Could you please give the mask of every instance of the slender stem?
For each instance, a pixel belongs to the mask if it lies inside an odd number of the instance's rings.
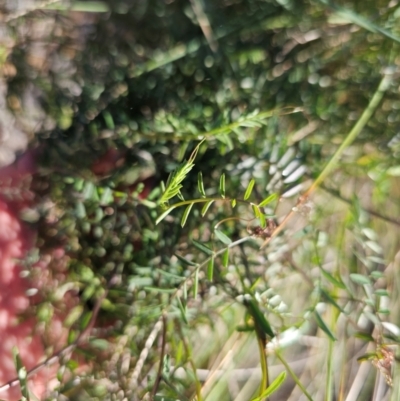
[[[268,370],[267,359],[265,351],[265,343],[263,340],[263,338],[258,335],[257,331],[256,331],[258,347],[259,347],[260,359],[262,375],[259,393],[260,397],[262,396],[262,395],[268,387],[269,385],[269,379]]]
[[[392,81],[392,74],[386,74],[382,79],[377,89],[367,107],[353,128],[349,133],[322,171],[304,195],[306,197],[310,195],[325,179],[333,170],[336,166],[345,149],[351,145],[352,143],[369,121],[382,99],[386,91],[389,87]]]
[[[367,107],[355,125],[321,172],[309,188],[299,199],[297,206],[305,203],[307,199],[311,194],[326,178],[334,169],[337,165],[340,158],[347,147],[349,147],[369,121],[382,99],[386,91],[389,87],[392,81],[392,74],[385,74]],[[295,212],[293,208],[285,217],[269,238],[265,240],[260,249],[265,248],[271,240],[274,237],[281,231],[292,217]]]
[[[275,349],[275,354],[277,357],[285,367],[295,382],[299,387],[303,393],[307,398],[309,401],[313,401],[313,399],[311,396],[307,391],[295,373],[291,368],[290,366],[285,360],[278,349]]]

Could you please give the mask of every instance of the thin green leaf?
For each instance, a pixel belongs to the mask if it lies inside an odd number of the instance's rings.
[[[262,228],[266,228],[266,218],[264,214],[262,213],[261,212],[259,216],[260,226]]]
[[[340,311],[345,314],[348,314],[343,310],[345,309],[341,308],[329,293],[329,292],[322,288],[321,289],[321,293],[325,301],[331,304],[335,307]]]
[[[244,196],[244,200],[246,200],[250,197],[255,184],[255,180],[253,178],[249,183],[246,189]]]
[[[237,203],[236,199],[232,199],[231,202],[232,209],[233,207],[234,209]]]
[[[279,389],[285,380],[286,378],[286,371],[282,371],[276,378],[261,395],[253,399],[252,401],[263,401],[272,394]]]
[[[222,257],[222,263],[224,267],[228,267],[229,261],[229,248],[226,248],[226,249],[223,254]]]
[[[222,198],[225,198],[225,174],[223,173],[220,178],[219,191]]]
[[[344,283],[338,280],[334,277],[331,274],[321,267],[320,269],[323,276],[336,287],[343,289],[346,289],[346,287]]]
[[[214,232],[216,236],[220,241],[226,245],[230,245],[232,243],[231,239],[227,236],[221,231],[217,229],[214,229]]]
[[[177,301],[178,307],[181,313],[182,319],[186,325],[188,322],[186,314],[186,306],[184,305],[183,304],[180,298],[181,297],[176,297]]]
[[[214,257],[212,257],[208,263],[207,268],[207,278],[210,282],[211,281],[213,280],[214,264]]]
[[[215,201],[213,200],[209,201],[207,201],[204,205],[201,211],[201,216],[204,217],[204,216],[207,212],[209,208],[212,204]]]
[[[212,256],[214,253],[211,249],[202,243],[192,239],[192,242],[195,247],[200,251],[204,253],[208,256]]]
[[[181,227],[183,228],[186,223],[188,217],[192,208],[194,203],[190,203],[186,208],[183,214],[181,221]]]
[[[336,339],[334,335],[328,327],[322,318],[316,310],[315,309],[314,313],[316,320],[317,324],[320,328],[320,329],[326,333],[329,338],[333,341],[336,341]]]
[[[255,218],[259,219],[259,218],[261,214],[261,212],[258,206],[253,204],[252,207]]]
[[[354,335],[355,338],[358,338],[366,342],[375,342],[375,340],[373,336],[371,334],[362,332],[356,332]]]
[[[178,254],[174,254],[179,260],[181,262],[185,265],[190,266],[197,266],[197,264],[191,261],[190,261]]]
[[[163,276],[165,276],[167,278],[172,279],[177,281],[181,281],[185,280],[185,277],[180,276],[158,268],[157,267],[156,271]]]
[[[357,284],[362,285],[371,285],[371,281],[370,280],[367,276],[360,274],[353,273],[355,274],[349,274],[350,279]]]
[[[201,197],[206,197],[204,186],[203,177],[201,172],[199,172],[198,175],[198,187],[199,193],[203,196]]]
[[[160,223],[164,218],[170,214],[170,212],[176,208],[176,206],[172,206],[170,207],[159,216],[156,220],[156,225]]]
[[[195,301],[197,299],[198,291],[199,273],[199,269],[196,269],[195,272],[193,284],[193,297]]]
[[[249,313],[252,317],[256,326],[257,327],[265,334],[272,338],[276,336],[275,335],[269,323],[259,308],[257,303],[252,299],[244,299],[244,305],[246,306]]]
[[[257,206],[262,207],[263,207],[267,205],[272,202],[278,198],[278,195],[275,193],[273,193],[266,198]]]

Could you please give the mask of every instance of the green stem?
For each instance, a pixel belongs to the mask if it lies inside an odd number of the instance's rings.
[[[369,121],[382,99],[386,91],[389,87],[392,81],[392,77],[391,74],[386,74],[382,79],[377,89],[364,112],[342,143],[330,160],[305,194],[305,198],[314,191],[317,186],[323,182],[336,166],[345,149],[351,145],[351,144]]]
[[[288,363],[285,360],[280,353],[281,352],[277,349],[276,348],[275,353],[277,357],[285,367],[295,382],[299,387],[303,393],[307,398],[309,401],[313,401],[312,397],[311,396],[300,381],[300,380],[294,372],[290,367]]]
[[[269,381],[267,359],[265,352],[265,343],[263,340],[262,336],[258,335],[257,331],[256,331],[258,347],[259,347],[260,359],[262,375],[261,380],[259,395],[262,396],[262,395],[268,387],[269,383]]]
[[[344,140],[340,146],[311,186],[299,200],[296,206],[299,206],[304,203],[311,194],[326,178],[333,170],[336,166],[345,149],[351,145],[351,144],[369,121],[382,99],[386,91],[389,87],[392,81],[392,74],[386,74],[382,79],[375,93],[360,118]],[[285,217],[269,238],[265,240],[260,249],[265,248],[271,240],[273,238],[282,230],[295,213],[296,212],[292,209]]]
[[[327,372],[326,389],[327,389],[326,394],[326,401],[332,401],[332,395],[333,397],[332,390],[332,386],[333,382],[332,378],[333,374],[332,370],[333,366],[333,341],[329,339],[328,348],[327,368]]]

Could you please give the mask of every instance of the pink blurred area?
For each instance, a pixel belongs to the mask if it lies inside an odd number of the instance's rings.
[[[0,349],[0,386],[16,377],[16,370],[12,354],[13,346],[17,347],[24,365],[29,370],[45,360],[45,349],[43,343],[43,335],[37,329],[37,323],[35,317],[29,317],[29,308],[34,300],[26,294],[33,284],[28,278],[24,278],[22,262],[35,241],[35,232],[18,217],[21,209],[31,204],[34,197],[29,188],[29,182],[32,176],[36,172],[35,153],[31,151],[24,155],[11,165],[0,169],[0,312],[0,330],[1,334]],[[37,374],[29,378],[29,389],[38,398],[42,400],[46,393],[54,384],[57,366],[53,365],[41,369]],[[18,385],[0,392],[0,400],[19,400],[22,395]],[[56,337],[65,339],[65,335],[59,318],[53,322]]]

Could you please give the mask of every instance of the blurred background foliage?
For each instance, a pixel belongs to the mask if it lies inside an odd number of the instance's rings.
[[[38,207],[23,217],[38,229],[37,249],[64,246],[68,256],[68,279],[82,304],[70,314],[69,325],[74,336],[86,327],[97,299],[109,288],[98,317],[93,344],[83,348],[93,358],[92,371],[81,375],[80,385],[71,390],[72,379],[60,387],[51,399],[77,399],[249,400],[257,395],[261,375],[254,327],[258,319],[243,306],[243,294],[248,294],[277,335],[266,347],[272,380],[285,369],[288,378],[270,400],[395,400],[398,388],[388,386],[400,333],[397,272],[399,261],[399,126],[400,6],[398,1],[351,1],[237,0],[112,0],[72,2],[9,1],[1,6],[0,58],[3,146],[18,152],[28,145],[39,149],[40,174],[33,181]],[[251,238],[230,249],[229,262],[216,257],[213,277],[195,266],[208,258],[202,244],[217,252],[229,242],[249,237],[257,226],[250,202],[257,204],[273,193],[279,196],[263,212],[277,225],[323,168],[364,111],[385,73],[393,78],[378,109],[319,190],[300,208],[284,230],[260,252],[261,239]],[[225,201],[216,201],[204,218],[195,204],[184,227],[180,225],[184,209],[179,207],[157,226],[156,219],[163,211],[158,202],[161,186],[204,137],[193,167],[181,185],[183,199],[198,199],[198,172],[202,174],[207,197],[219,197],[220,175],[226,174],[226,197],[241,200],[234,209]],[[250,200],[243,202],[243,195],[251,179],[256,181]],[[43,310],[54,308],[50,299],[43,301]],[[227,238],[215,238],[215,224]],[[51,313],[40,313],[41,320],[51,319]],[[22,138],[17,146],[10,142],[17,136]],[[73,372],[77,365],[70,362],[66,367]],[[356,362],[364,354],[367,362]]]

